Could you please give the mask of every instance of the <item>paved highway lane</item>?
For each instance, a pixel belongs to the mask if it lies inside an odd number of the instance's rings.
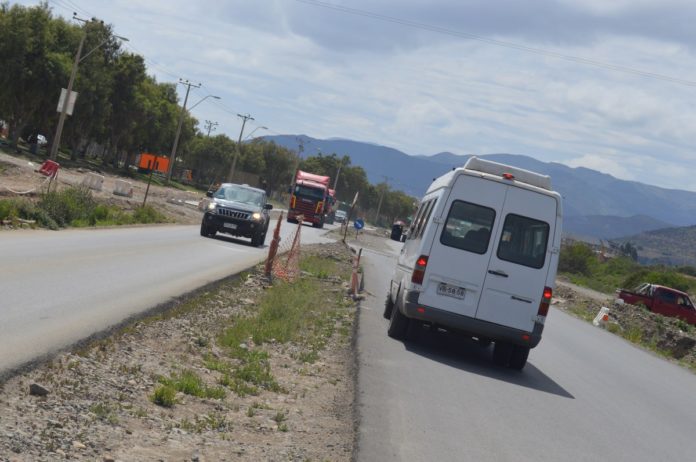
[[[369,294],[360,312],[358,347],[359,356],[358,401],[359,417],[358,461],[472,461],[683,461],[696,459],[696,376],[589,324],[552,309],[541,344],[531,352],[529,362],[522,373],[497,367],[492,364],[492,348],[483,349],[473,343],[445,334],[422,332],[416,342],[400,342],[386,337],[387,322],[382,316],[383,304],[394,259],[365,250],[366,290]]]
[[[196,288],[238,272],[264,260],[269,247],[257,248],[251,247],[248,240],[219,235],[217,239],[201,238],[198,226],[158,226],[91,230],[37,231],[0,232],[0,374],[8,369],[75,342],[121,321]],[[326,231],[303,226],[302,243],[327,241],[320,236]],[[293,228],[284,222],[283,235],[290,233]],[[265,243],[271,243],[271,227]]]

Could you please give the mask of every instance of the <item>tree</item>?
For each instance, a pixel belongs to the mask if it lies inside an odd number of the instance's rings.
[[[75,37],[68,32],[63,21],[52,20],[50,10],[45,2],[38,6],[29,8],[17,5],[11,7],[7,4],[0,4],[0,56],[2,56],[2,70],[0,74],[0,119],[4,119],[9,125],[10,137],[15,148],[20,136],[26,127],[32,124],[39,125],[45,118],[45,112],[49,109],[55,110],[62,83],[67,81],[67,72],[70,68],[70,55],[61,51],[72,46]]]

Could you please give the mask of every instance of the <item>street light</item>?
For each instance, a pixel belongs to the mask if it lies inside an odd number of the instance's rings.
[[[192,106],[189,108],[189,112],[191,111],[198,105],[208,98],[213,98],[218,100],[221,99],[219,96],[212,95],[208,95],[204,97]]]
[[[191,86],[199,89],[202,84],[195,85],[187,80],[180,79],[179,82],[187,86],[187,90],[181,112],[180,113],[177,129],[168,167],[167,180],[168,183],[171,179],[173,168],[175,162],[179,139],[181,133],[186,106]],[[193,110],[198,105],[208,98],[220,99],[220,96],[210,95],[206,95],[191,107],[189,111]]]
[[[82,57],[82,51],[86,37],[86,30],[81,38],[72,68],[70,77],[63,102],[55,135],[51,145],[50,160],[57,160],[58,151],[69,104],[71,99],[72,91],[78,68],[80,62],[86,58],[99,48],[105,44],[109,39],[105,40]],[[126,38],[121,36],[114,35],[113,37],[120,39],[122,41],[130,41]],[[79,19],[74,13],[73,18],[86,23],[90,21]]]
[[[257,127],[250,133],[244,139],[244,141],[250,138],[252,138],[251,137],[255,131],[260,130],[258,129],[268,130],[268,127],[262,126],[258,127]]]

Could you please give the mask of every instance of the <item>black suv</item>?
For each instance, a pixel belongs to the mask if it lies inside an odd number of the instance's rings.
[[[244,185],[226,183],[221,185],[217,191],[208,191],[207,196],[212,198],[207,207],[201,225],[200,236],[213,237],[218,232],[250,238],[253,246],[263,246],[270,222],[269,211],[273,206],[267,202],[267,197],[264,190]]]

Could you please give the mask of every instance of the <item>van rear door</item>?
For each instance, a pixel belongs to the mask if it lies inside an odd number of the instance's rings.
[[[440,214],[439,221],[428,254],[429,258],[419,302],[431,306],[454,313],[471,317],[475,316],[493,246],[490,236],[495,235],[499,220],[499,212],[503,205],[507,186],[500,183],[461,173],[455,180]]]
[[[478,319],[532,332],[550,266],[550,249],[556,227],[557,202],[554,197],[510,185],[506,196],[497,233],[491,244],[492,253],[485,277],[482,294],[476,315]]]

